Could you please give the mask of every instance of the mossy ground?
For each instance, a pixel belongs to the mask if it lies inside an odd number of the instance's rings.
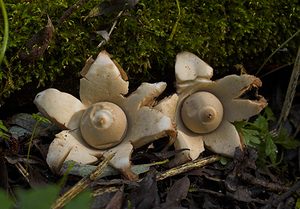
[[[109,30],[115,20],[118,12],[113,12],[100,16],[85,18],[93,8],[99,4],[97,0],[88,1],[63,22],[59,21],[63,13],[77,1],[73,0],[54,0],[47,4],[43,0],[27,1],[19,1],[9,0],[5,2],[8,11],[10,28],[8,49],[6,53],[6,63],[1,65],[0,80],[0,101],[8,97],[14,92],[21,89],[30,82],[32,86],[49,85],[59,77],[77,80],[86,59],[90,56],[96,56],[100,50],[108,50],[127,72],[132,83],[138,84],[143,81],[157,81],[164,80],[171,84],[173,79],[175,58],[178,52],[186,50],[196,54],[216,69],[216,73],[226,73],[226,69],[232,69],[235,64],[243,64],[250,73],[254,73],[267,57],[299,29],[300,15],[300,7],[297,0],[279,1],[260,0],[242,1],[237,0],[215,1],[180,0],[176,1],[140,0],[135,8],[125,11],[118,21],[108,43],[100,48],[96,48],[103,38],[96,32],[102,30]],[[20,51],[30,51],[26,46],[33,35],[37,34],[47,23],[47,15],[51,18],[55,30],[47,49],[42,55],[34,57],[25,61],[20,59]],[[269,62],[278,66],[293,62],[299,42],[299,37],[296,37]]]

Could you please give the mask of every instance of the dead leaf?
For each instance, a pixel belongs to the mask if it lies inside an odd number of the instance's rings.
[[[232,194],[228,193],[227,196],[234,198],[236,200],[249,203],[252,202],[263,204],[266,204],[267,201],[266,201],[259,199],[252,198],[252,193],[249,188],[250,187],[239,186],[236,191]]]
[[[159,200],[157,188],[156,176],[154,171],[150,171],[144,179],[139,183],[139,187],[138,187],[131,192],[131,200],[133,207],[134,205],[136,209],[148,209],[153,208],[158,204]]]
[[[98,195],[95,197],[94,198],[93,202],[91,206],[91,209],[101,209],[105,208],[105,207],[110,201],[114,196],[114,193],[103,193],[102,195]]]
[[[52,124],[50,123],[42,122],[38,122],[38,125],[36,119],[34,119],[32,115],[27,113],[19,113],[14,115],[6,122],[10,125],[9,132],[13,135],[19,137],[29,136],[32,135],[32,132],[35,127],[35,138],[36,137],[37,137],[46,136],[44,137],[50,136],[58,131],[59,129]],[[34,126],[36,126],[37,123],[37,127]]]
[[[47,185],[47,179],[41,174],[45,172],[42,166],[40,165],[36,166],[29,166],[29,177],[28,175],[29,181],[29,185],[33,188],[41,187],[42,186]]]
[[[117,191],[110,201],[105,208],[106,209],[121,209],[122,207],[122,205],[124,197],[124,186],[122,186],[119,191]]]
[[[23,61],[29,62],[33,62],[43,56],[44,53],[48,47],[53,36],[54,32],[54,27],[50,18],[48,16],[48,21],[46,26],[37,33],[34,35],[32,37],[19,52],[19,58]]]
[[[166,202],[161,205],[161,208],[181,208],[181,201],[186,198],[190,185],[190,181],[188,177],[186,176],[176,181],[172,186],[167,194]]]

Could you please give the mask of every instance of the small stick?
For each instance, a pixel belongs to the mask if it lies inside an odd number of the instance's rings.
[[[188,171],[195,169],[197,169],[204,166],[217,161],[220,159],[220,156],[214,155],[215,156],[211,156],[204,158],[203,158],[190,162],[184,164],[170,169],[162,173],[158,173],[156,176],[156,180],[159,181],[166,179],[166,178],[181,174]],[[104,188],[100,188],[94,191],[92,195],[93,197],[104,194],[105,193],[110,193],[119,191],[121,187],[121,185],[117,186],[108,186]],[[51,208],[54,209],[58,209],[56,208]]]
[[[220,158],[220,156],[215,155],[200,159],[193,161],[189,162],[184,164],[170,169],[164,172],[157,174],[156,179],[158,181],[183,173],[191,170],[199,168],[211,163],[218,161]]]
[[[92,172],[89,176],[83,178],[73,186],[70,190],[65,193],[59,198],[58,198],[52,206],[51,209],[59,209],[66,205],[65,204],[71,200],[81,192],[87,188],[91,182],[97,179],[101,174],[104,170],[104,168],[108,165],[109,161],[113,158],[114,154],[111,154],[106,158],[97,166],[96,170]]]
[[[264,209],[269,209],[274,207],[272,206],[277,206],[278,204],[294,194],[300,189],[300,181],[296,182],[293,186],[289,188],[289,190],[283,193],[279,196],[276,197],[276,199],[270,199],[269,204],[265,205],[263,208]]]
[[[29,172],[28,174],[27,169],[24,168],[20,162],[17,162],[15,165],[19,172],[21,173],[28,183],[30,182],[29,177],[28,179],[29,176]]]
[[[106,41],[107,43],[112,33],[115,28],[118,21],[118,18],[122,15],[124,11],[123,10],[120,12],[119,13],[116,18],[116,19],[113,24],[108,34],[108,40],[102,40],[97,47],[99,48],[103,46],[102,45],[106,43]]]
[[[290,187],[285,186],[275,183],[265,181],[262,179],[255,177],[248,173],[243,173],[242,172],[241,177],[243,180],[248,182],[254,185],[262,186],[268,190],[276,192],[284,192],[290,189],[288,188]]]
[[[204,166],[217,161],[220,159],[220,156],[214,155],[212,156],[211,156],[186,163],[176,167],[170,169],[162,173],[158,173],[156,176],[156,180],[159,181],[163,180],[170,177],[175,176],[194,169],[197,169]],[[95,196],[103,194],[109,192],[107,193],[115,192],[119,190],[120,190],[121,186],[107,186],[109,187],[101,188],[93,192],[93,196],[95,197]]]
[[[299,46],[297,55],[293,69],[290,79],[284,102],[280,116],[280,117],[277,124],[277,129],[280,131],[284,124],[287,119],[288,115],[289,115],[292,104],[296,90],[297,85],[299,76],[300,74],[300,48]]]
[[[93,192],[92,196],[94,197],[99,196],[105,193],[109,193],[116,192],[120,190],[121,186],[110,186],[103,188],[103,187],[98,189],[94,191]]]
[[[296,32],[289,38],[283,43],[274,51],[271,54],[264,62],[259,68],[257,72],[256,73],[257,76],[263,68],[267,63],[273,56],[275,54],[284,46],[295,37],[300,33],[300,29]]]
[[[59,209],[61,208],[68,202],[81,192],[86,189],[91,182],[95,180],[100,176],[104,169],[108,164],[108,163],[112,158],[115,155],[110,155],[103,161],[97,166],[96,170],[92,172],[89,176],[90,177],[85,177],[81,180],[62,196],[63,197],[58,198],[51,208],[52,209]],[[199,168],[208,164],[218,161],[220,157],[216,155],[208,157],[197,160],[172,168],[169,170],[162,173],[157,174],[156,178],[158,182],[159,181],[176,175],[178,175],[191,170]],[[106,192],[114,192],[118,190],[119,188],[115,186],[111,186],[94,192],[93,196],[98,196],[96,195],[102,194]]]

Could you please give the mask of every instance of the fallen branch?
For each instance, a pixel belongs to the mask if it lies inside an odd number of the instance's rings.
[[[157,174],[156,179],[158,181],[177,175],[181,174],[194,169],[197,169],[204,166],[217,161],[220,160],[220,156],[215,155],[200,159],[193,161],[189,162],[184,164],[170,169],[164,172]]]
[[[211,156],[186,163],[182,165],[172,168],[164,172],[156,174],[156,180],[159,181],[163,180],[170,177],[181,174],[194,169],[199,169],[199,168],[214,162],[218,161],[220,158],[220,156],[214,155],[215,156]],[[119,191],[122,186],[122,185],[117,186],[115,185],[112,186],[102,187],[98,189],[93,192],[93,197],[104,194],[105,193],[110,193]]]
[[[94,171],[87,177],[82,178],[79,182],[78,182],[69,190],[65,193],[59,198],[58,198],[52,206],[51,209],[59,209],[63,207],[67,203],[75,197],[81,192],[85,190],[89,185],[89,184],[97,179],[101,174],[104,170],[107,165],[108,165],[109,161],[113,158],[114,154],[110,155],[101,162],[97,167],[95,171]]]
[[[243,172],[245,173],[241,173],[241,177],[243,180],[248,182],[254,185],[257,185],[266,188],[268,190],[276,192],[284,192],[288,190],[289,188],[289,187],[281,185],[276,183],[270,182],[268,182],[262,179],[260,179],[251,175],[252,174],[247,173]]]
[[[279,205],[279,203],[283,201],[292,195],[295,194],[296,191],[300,189],[300,181],[296,182],[292,187],[291,186],[289,190],[279,196],[277,196],[274,198],[272,198],[270,199],[268,204],[263,207],[263,209],[270,209]]]
[[[83,178],[68,191],[62,196],[56,200],[51,209],[58,209],[62,208],[65,204],[71,200],[81,192],[85,190],[89,185],[99,177],[107,166],[110,160],[112,159],[113,155],[111,155],[103,161],[97,166],[96,170],[91,173],[88,177]],[[196,169],[217,161],[220,159],[220,156],[215,155],[211,156],[186,163],[182,165],[172,168],[164,172],[156,174],[156,181],[160,181],[167,178],[184,173],[191,170]],[[121,186],[120,187],[116,186],[109,186],[111,187],[101,188],[98,190],[94,191],[93,196],[97,196],[109,192],[107,193],[115,192],[119,190]]]

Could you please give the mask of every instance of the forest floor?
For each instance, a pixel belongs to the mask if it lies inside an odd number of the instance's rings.
[[[299,176],[300,172],[300,151],[297,146],[286,149],[278,145],[277,164],[271,163],[268,158],[263,165],[259,163],[259,157],[260,147],[247,147],[243,150],[237,149],[233,159],[224,158],[207,151],[203,153],[197,163],[187,163],[180,167],[169,168],[167,163],[175,154],[173,150],[162,151],[168,140],[164,138],[152,148],[143,147],[133,152],[132,161],[134,165],[141,164],[145,165],[140,169],[139,181],[130,181],[118,174],[101,178],[91,178],[89,173],[97,167],[95,166],[86,168],[77,165],[66,171],[67,175],[62,177],[52,172],[46,162],[47,150],[55,135],[59,130],[51,124],[37,121],[36,112],[22,113],[16,109],[6,118],[2,119],[0,143],[0,187],[7,192],[16,203],[16,208],[26,208],[21,205],[22,197],[18,190],[23,189],[27,191],[38,190],[43,186],[50,185],[59,185],[59,193],[64,199],[51,200],[52,208],[61,208],[65,203],[78,195],[87,187],[92,194],[91,205],[80,208],[132,208],[145,209],[149,208],[172,209],[187,208],[194,209],[199,208],[212,209],[229,208],[227,209],[239,208],[252,209],[261,208],[268,209],[275,208],[279,209],[300,208],[300,200],[299,196],[300,188]],[[268,99],[271,108],[278,119],[282,108],[289,77],[283,83],[280,72],[262,80],[265,84],[261,93]],[[300,123],[299,112],[300,111],[298,97],[296,93],[290,116],[284,125],[290,136],[299,137],[298,128]],[[79,204],[71,207],[79,208]],[[273,125],[270,123],[270,132]],[[47,208],[43,206],[37,209]],[[7,133],[5,127],[9,129]],[[71,190],[72,194],[67,193]]]

